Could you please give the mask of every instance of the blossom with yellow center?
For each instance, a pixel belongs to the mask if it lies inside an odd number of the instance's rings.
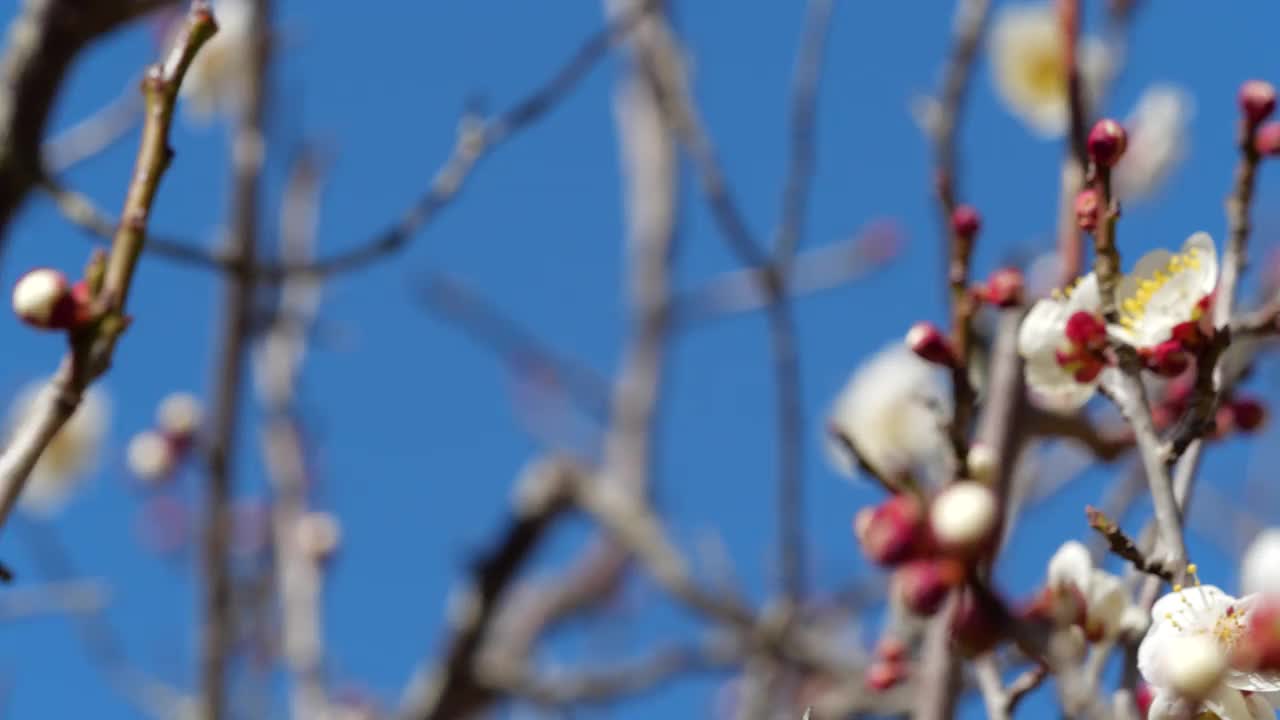
[[[1063,135],[1068,125],[1069,109],[1063,39],[1055,9],[1048,3],[1008,5],[993,20],[990,47],[995,84],[1001,98],[1011,111],[1041,136],[1051,138]],[[1104,45],[1096,38],[1082,38],[1078,45],[1077,54],[1082,87],[1087,97],[1092,97],[1102,86],[1109,71],[1110,60]]]
[[[98,456],[101,443],[106,431],[109,414],[107,401],[101,392],[92,388],[87,391],[74,415],[67,421],[42,454],[32,471],[19,500],[21,509],[40,515],[51,516],[63,507],[81,480],[91,471]],[[14,430],[29,419],[39,393],[47,391],[45,382],[26,387],[18,394],[10,410],[8,435],[12,436]]]
[[[1274,717],[1274,711],[1260,693],[1280,691],[1280,675],[1243,670],[1231,666],[1231,651],[1244,634],[1256,596],[1236,599],[1215,586],[1198,585],[1184,589],[1179,587],[1156,602],[1151,611],[1152,624],[1139,647],[1138,669],[1156,693],[1148,720],[1170,720],[1203,711],[1213,713],[1224,720],[1255,720]],[[1188,568],[1194,574],[1195,566]]]
[[[1177,254],[1162,249],[1151,252],[1142,257],[1132,271],[1120,281],[1116,296],[1119,324],[1110,328],[1114,337],[1136,347],[1153,347],[1171,339],[1175,328],[1186,323],[1198,322],[1217,283],[1218,267],[1216,250],[1212,239],[1207,233],[1199,232],[1189,237]]]

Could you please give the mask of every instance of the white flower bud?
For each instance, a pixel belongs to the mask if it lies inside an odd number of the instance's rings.
[[[299,518],[295,527],[295,541],[299,550],[318,562],[326,560],[337,550],[341,539],[341,528],[336,518],[328,512],[310,512]]]
[[[1168,647],[1168,653],[1165,658],[1169,681],[1169,687],[1181,696],[1196,699],[1205,697],[1215,689],[1227,670],[1226,658],[1213,638],[1206,635],[1184,635],[1172,639]]]
[[[150,483],[162,480],[169,476],[174,468],[174,455],[169,442],[159,433],[152,431],[146,431],[136,435],[131,439],[127,448],[126,457],[128,468],[137,478]]]
[[[70,291],[69,284],[62,272],[48,268],[38,268],[25,273],[15,285],[12,295],[12,308],[21,320],[34,327],[45,328],[65,327],[63,319]]]
[[[994,477],[997,468],[998,460],[993,449],[983,443],[975,443],[970,448],[966,459],[969,475],[976,481],[989,484]]]
[[[988,539],[995,527],[998,514],[997,502],[993,492],[981,483],[969,481],[951,483],[934,499],[930,512],[930,523],[935,536],[941,545],[947,548],[961,550],[974,549]]]
[[[182,439],[192,437],[199,427],[203,416],[203,408],[199,399],[190,393],[177,392],[170,394],[163,399],[157,409],[157,423],[160,430],[171,437]]]

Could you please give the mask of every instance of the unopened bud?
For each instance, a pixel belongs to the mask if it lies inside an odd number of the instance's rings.
[[[905,607],[917,615],[930,616],[938,611],[952,589],[958,586],[963,580],[965,571],[963,565],[955,560],[943,557],[915,560],[899,568],[894,576],[898,595]]]
[[[973,206],[961,204],[953,210],[951,217],[952,228],[957,235],[964,238],[973,238],[981,228],[981,216]]]
[[[991,603],[980,600],[971,592],[963,592],[958,599],[956,609],[951,618],[951,637],[957,648],[966,656],[973,657],[986,653],[995,647],[1003,637],[1003,631],[1006,624],[1000,609]]]
[[[332,556],[339,546],[341,538],[341,528],[336,518],[327,512],[309,512],[298,519],[295,528],[295,541],[300,552],[317,562],[323,562]]]
[[[989,484],[995,476],[998,465],[998,459],[993,449],[984,443],[978,442],[971,445],[966,457],[966,463],[970,477],[979,482]]]
[[[1249,80],[1242,84],[1239,91],[1238,99],[1242,114],[1250,124],[1255,126],[1267,118],[1274,111],[1276,104],[1276,89],[1271,83],[1260,80]]]
[[[1234,426],[1243,432],[1253,432],[1259,429],[1266,421],[1267,413],[1265,406],[1257,399],[1250,397],[1237,397],[1229,403]]]
[[[998,503],[992,489],[976,481],[958,481],[948,485],[934,498],[930,511],[930,524],[933,535],[943,549],[964,553],[974,552],[986,544],[995,528],[998,517]]]
[[[1175,340],[1170,340],[1150,348],[1142,348],[1139,352],[1149,370],[1162,377],[1176,377],[1186,371],[1190,364],[1190,359],[1182,344]]]
[[[1195,635],[1187,634],[1171,638],[1167,650],[1162,659],[1166,664],[1170,687],[1179,695],[1191,699],[1202,699],[1211,693],[1218,685],[1227,669],[1226,658],[1211,635]]]
[[[905,680],[908,674],[908,666],[901,662],[878,661],[871,664],[866,670],[865,681],[868,688],[877,691],[882,691],[890,689]]]
[[[1108,168],[1114,166],[1124,154],[1127,143],[1127,135],[1122,125],[1113,119],[1101,119],[1094,125],[1087,138],[1087,150],[1093,161],[1099,166]]]
[[[204,413],[200,400],[190,393],[177,392],[170,394],[163,399],[157,409],[157,424],[161,432],[176,440],[185,440],[191,438],[199,428]]]
[[[1265,156],[1273,156],[1280,155],[1280,122],[1273,121],[1265,124],[1257,130],[1254,139],[1254,147],[1259,154]]]
[[[957,363],[957,358],[950,342],[937,326],[925,321],[921,321],[912,326],[906,336],[906,343],[910,349],[922,358],[930,362],[949,367],[954,367]]]
[[[44,329],[66,329],[71,327],[76,319],[76,306],[67,278],[60,271],[49,268],[38,268],[27,272],[15,284],[12,295],[12,306],[15,313],[22,321],[33,327]]]
[[[891,497],[874,508],[864,508],[855,516],[855,532],[864,553],[870,560],[884,566],[896,565],[915,556],[926,544],[926,529],[923,506],[914,495],[900,494]]]
[[[1094,188],[1086,188],[1077,194],[1074,204],[1074,209],[1078,227],[1085,231],[1091,232],[1096,229],[1100,215],[1101,203],[1100,195]]]
[[[155,431],[145,431],[134,436],[127,446],[126,459],[130,472],[139,479],[149,483],[155,483],[167,479],[173,472],[175,465],[175,459],[172,447],[165,437]]]
[[[985,301],[1000,308],[1008,308],[1020,305],[1023,300],[1024,280],[1022,272],[1015,268],[1002,268],[992,273],[989,277],[982,292],[982,296]]]
[[[1236,667],[1253,671],[1274,672],[1280,669],[1280,598],[1272,595],[1262,596],[1249,614],[1245,631],[1232,650],[1231,664]]]

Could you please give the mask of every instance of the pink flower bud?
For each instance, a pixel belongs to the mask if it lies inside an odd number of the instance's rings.
[[[1233,649],[1232,664],[1238,668],[1268,672],[1280,670],[1280,598],[1273,596],[1263,596],[1249,614],[1249,618],[1244,634]]]
[[[907,645],[898,637],[891,635],[885,635],[878,643],[875,650],[876,656],[882,660],[892,663],[898,663],[903,662],[907,659],[908,651]]]
[[[953,642],[962,653],[968,657],[975,657],[991,650],[1003,639],[1006,616],[1001,608],[993,606],[991,602],[984,602],[975,597],[974,593],[965,591],[960,595],[955,611],[952,616],[950,629]]]
[[[1114,166],[1124,154],[1127,143],[1127,134],[1123,127],[1113,119],[1101,119],[1094,125],[1087,138],[1087,149],[1092,160],[1099,166],[1108,168]]]
[[[986,302],[1001,308],[1008,308],[1020,305],[1023,300],[1024,279],[1021,271],[1015,268],[1002,268],[992,273],[989,277],[982,292],[982,297]]]
[[[1100,213],[1101,201],[1099,193],[1094,188],[1086,188],[1077,194],[1074,204],[1074,209],[1078,227],[1084,231],[1091,232],[1096,229]]]
[[[1239,91],[1238,100],[1243,115],[1250,124],[1255,126],[1264,120],[1274,111],[1276,104],[1276,91],[1272,83],[1260,80],[1249,80],[1242,84]]]
[[[896,565],[918,554],[927,544],[927,534],[923,507],[914,495],[900,494],[893,496],[874,508],[864,508],[855,516],[855,533],[866,556],[875,563],[885,566]]]
[[[949,367],[955,367],[957,363],[956,354],[950,342],[937,326],[924,320],[912,326],[906,337],[906,343],[910,349],[922,358],[930,362]]]
[[[897,685],[906,679],[910,668],[903,662],[878,661],[871,664],[866,670],[865,681],[868,688],[877,691],[887,690]]]
[[[973,238],[981,228],[981,216],[973,206],[961,204],[957,206],[952,213],[951,222],[954,232],[962,238]]]
[[[1138,351],[1149,370],[1162,377],[1176,377],[1186,371],[1190,364],[1190,359],[1182,343],[1175,340],[1169,340],[1158,345],[1153,348],[1143,348]]]
[[[1243,432],[1255,432],[1266,422],[1267,412],[1265,407],[1257,398],[1247,397],[1237,397],[1231,401],[1229,405],[1231,412],[1233,424]]]
[[[1280,155],[1280,122],[1273,121],[1265,124],[1257,130],[1254,139],[1254,145],[1256,150],[1260,155],[1267,156],[1271,156]]]
[[[64,274],[57,270],[48,268],[39,268],[26,272],[15,284],[12,295],[12,306],[15,313],[22,321],[33,327],[44,329],[66,329],[72,327],[76,320],[76,304],[68,281]]]
[[[956,587],[964,580],[965,568],[958,560],[942,557],[916,560],[906,564],[897,570],[894,577],[898,594],[905,607],[917,615],[930,616],[938,611],[952,589]]]

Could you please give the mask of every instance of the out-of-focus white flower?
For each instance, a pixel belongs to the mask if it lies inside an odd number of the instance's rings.
[[[1267,528],[1260,532],[1252,541],[1243,554],[1241,565],[1241,591],[1246,594],[1257,594],[1280,595],[1280,528]]]
[[[1026,382],[1031,392],[1043,403],[1061,411],[1075,410],[1089,400],[1095,392],[1102,367],[1101,361],[1087,348],[1075,348],[1067,339],[1068,324],[1078,312],[1096,316],[1102,306],[1096,277],[1090,272],[1068,288],[1036,302],[1026,316],[1019,329],[1018,351],[1025,361]],[[1106,339],[1098,335],[1101,325],[1087,337],[1081,336],[1081,341],[1095,342]]]
[[[1051,3],[1009,4],[995,16],[991,30],[991,62],[996,87],[1004,103],[1037,134],[1047,138],[1057,137],[1065,132],[1069,119],[1069,103],[1062,31],[1055,11]],[[1103,85],[1110,70],[1109,53],[1097,38],[1081,38],[1076,49],[1082,88],[1087,98],[1092,98]]]
[[[1197,232],[1187,239],[1177,254],[1161,249],[1147,253],[1120,282],[1116,292],[1116,303],[1120,316],[1118,325],[1108,328],[1113,335],[1138,348],[1153,347],[1171,339],[1175,327],[1199,320],[1217,283],[1218,269],[1216,249],[1212,239],[1207,233]]]
[[[1136,635],[1146,629],[1147,615],[1132,603],[1120,578],[1094,566],[1087,547],[1076,541],[1068,541],[1052,556],[1048,568],[1048,587],[1058,592],[1068,591],[1072,588],[1078,590],[1085,603],[1085,634],[1092,639],[1110,639],[1123,632],[1130,632]]]
[[[935,469],[946,464],[950,449],[943,427],[951,415],[950,398],[942,369],[925,361],[899,342],[894,342],[861,365],[838,395],[829,415],[830,432],[851,443],[861,458],[881,477],[893,479],[913,470]],[[855,463],[847,448],[839,440],[830,440],[828,448],[831,461],[844,473],[853,475]]]
[[[157,482],[166,478],[172,473],[175,465],[175,456],[169,441],[160,433],[152,431],[144,431],[136,435],[130,440],[126,452],[126,461],[130,471],[139,479],[149,483]]]
[[[948,484],[934,499],[930,511],[930,525],[934,536],[941,546],[950,550],[971,551],[981,547],[992,535],[998,518],[999,506],[994,493],[985,485],[976,481],[961,481]]]
[[[1261,694],[1280,690],[1280,676],[1237,669],[1230,666],[1231,651],[1246,631],[1249,613],[1255,601],[1254,596],[1236,599],[1214,586],[1198,585],[1169,593],[1156,602],[1151,611],[1152,624],[1139,647],[1138,668],[1156,695],[1147,720],[1170,720],[1193,717],[1199,711],[1211,711],[1224,720],[1274,720],[1274,711]]]
[[[190,438],[198,429],[203,416],[203,408],[199,399],[190,393],[174,392],[165,397],[158,406],[156,419],[159,430],[165,434],[176,439]]]
[[[215,114],[235,115],[244,103],[245,80],[251,69],[250,65],[252,36],[250,30],[253,9],[250,0],[215,0],[212,4],[219,31],[197,52],[188,70],[180,90],[192,117],[205,121]]]
[[[107,430],[109,411],[107,400],[101,391],[91,387],[85,394],[75,413],[64,425],[38,460],[19,499],[20,508],[41,515],[52,515],[62,508],[78,484],[92,469],[98,457],[100,446]],[[17,428],[30,419],[36,401],[41,392],[46,392],[47,383],[32,384],[18,393],[10,409],[8,434],[11,438]]]
[[[1128,134],[1126,151],[1120,162],[1112,169],[1112,190],[1119,199],[1131,201],[1148,196],[1158,189],[1186,155],[1190,141],[1189,123],[1194,112],[1194,100],[1188,92],[1174,85],[1154,85],[1146,90],[1125,123]]]

